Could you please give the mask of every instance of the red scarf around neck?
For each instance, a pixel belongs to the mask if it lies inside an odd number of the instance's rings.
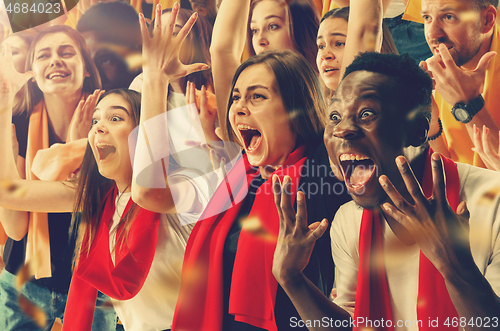
[[[228,232],[238,217],[243,202],[253,178],[259,175],[256,169],[249,164],[246,156],[242,157],[226,177],[226,183],[219,186],[199,221],[194,228],[188,240],[183,267],[181,288],[175,312],[172,330],[194,331],[207,330],[222,330],[223,325],[223,252]],[[235,316],[235,320],[270,330],[277,330],[274,313],[274,309],[278,284],[272,273],[272,263],[277,240],[266,241],[243,229],[240,233],[233,271],[229,304],[229,313]],[[248,217],[257,217],[267,232],[277,238],[279,230],[279,219],[274,202],[271,177],[257,190],[255,199]],[[294,202],[300,179],[300,169],[307,158],[303,156],[305,147],[298,147],[287,159],[284,165],[274,172],[282,182],[285,175],[291,176],[292,201]],[[207,218],[204,215],[216,215]],[[242,162],[245,166],[243,174]]]
[[[378,322],[382,320],[395,322],[392,317],[391,303],[384,264],[382,256],[383,252],[383,241],[381,219],[378,210],[364,209],[362,217],[359,240],[359,266],[356,293],[354,319],[355,323],[358,317]],[[448,318],[459,317],[449,295],[443,277],[422,252],[420,251],[419,264],[417,318],[422,321],[419,331],[433,331],[437,328],[429,326],[429,320],[439,319],[439,330],[458,330],[458,328],[448,328],[442,324]],[[459,202],[459,194],[460,190],[458,172],[456,165],[453,161],[441,156],[444,166],[447,199],[453,211],[457,209]],[[422,187],[424,194],[428,198],[432,195],[433,185],[432,181],[431,156],[433,152],[429,149],[424,168]],[[383,327],[378,327],[377,330],[392,331],[395,327],[389,327],[386,322]],[[353,330],[362,330],[363,326],[359,324]]]
[[[98,290],[112,298],[119,300],[127,300],[133,298],[141,289],[147,277],[155,254],[158,232],[160,214],[151,212],[137,206],[135,217],[130,229],[127,242],[120,246],[115,246],[115,265],[112,261],[109,244],[109,230],[115,210],[115,199],[117,192],[116,186],[106,194],[103,204],[104,208],[97,233],[87,254],[86,249],[89,238],[88,232],[85,234],[80,251],[79,259],[74,271],[68,295],[64,318],[63,330],[80,331],[87,331],[91,330],[95,304]],[[125,216],[134,203],[131,198],[122,214]]]

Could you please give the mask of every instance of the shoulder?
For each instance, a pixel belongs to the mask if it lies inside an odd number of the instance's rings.
[[[359,233],[363,211],[363,208],[357,205],[356,205],[354,201],[349,201],[351,202],[346,203],[340,207],[335,215],[331,228],[331,235],[332,241],[340,242],[344,242],[346,243],[355,241],[356,243],[359,239]]]

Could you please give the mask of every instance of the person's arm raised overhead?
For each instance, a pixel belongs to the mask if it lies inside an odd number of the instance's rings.
[[[382,22],[384,13],[391,0],[352,0],[346,1],[350,7],[349,12],[349,17],[346,44],[340,74],[342,78],[345,70],[359,53],[372,51],[381,52],[383,34],[382,29]]]
[[[134,173],[132,185],[132,199],[143,208],[156,212],[164,213],[189,212],[196,206],[196,190],[189,182],[176,178],[166,178],[169,171],[169,148],[166,111],[167,107],[167,93],[169,82],[197,71],[208,69],[208,65],[200,63],[185,65],[179,59],[180,47],[189,33],[197,18],[197,13],[193,14],[177,35],[173,31],[179,10],[179,4],[175,3],[164,29],[162,31],[161,5],[157,5],[153,34],[150,38],[143,15],[140,13],[140,22],[143,40],[143,85],[141,103],[140,129],[134,163]],[[148,177],[144,181],[138,178],[144,175]],[[143,170],[148,165],[153,165],[149,169]],[[173,196],[179,197],[175,203]]]
[[[229,99],[230,87],[234,74],[241,62],[241,58],[245,47],[251,0],[229,0],[227,1],[222,1],[214,26],[210,50],[211,54],[212,72],[217,104],[219,124],[224,140],[227,140],[227,130],[225,122],[227,111],[227,104]]]

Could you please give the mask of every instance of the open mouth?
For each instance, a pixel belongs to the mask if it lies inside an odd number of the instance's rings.
[[[325,75],[329,75],[334,73],[338,71],[340,69],[332,68],[324,68],[323,72]]]
[[[348,187],[351,187],[356,189],[364,187],[368,181],[372,178],[376,167],[373,161],[369,158],[363,155],[349,153],[351,154],[340,154],[340,161],[345,181]]]
[[[55,80],[59,79],[63,79],[69,76],[70,75],[69,73],[61,72],[53,72],[46,76],[46,78],[51,80],[55,79]]]
[[[261,133],[258,130],[247,125],[238,125],[238,129],[243,140],[245,145],[245,149],[249,152],[251,152],[259,147],[260,143],[261,143],[262,137]]]
[[[99,154],[99,160],[105,160],[110,155],[115,153],[116,152],[116,148],[113,146],[109,144],[102,143],[98,143],[97,145],[96,143],[97,150]]]

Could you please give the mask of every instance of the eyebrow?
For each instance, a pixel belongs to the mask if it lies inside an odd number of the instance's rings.
[[[457,6],[448,6],[438,9],[439,12],[456,11],[458,10]],[[422,10],[420,13],[422,14],[420,15],[426,14],[429,12],[427,11]]]
[[[117,106],[110,106],[109,108],[114,110],[116,109],[125,111],[130,117],[130,113],[129,112],[125,107],[119,106],[115,105]],[[98,110],[100,110],[99,108],[95,108],[93,114]]]
[[[256,89],[261,88],[268,90],[269,90],[269,88],[263,85],[255,84],[257,85],[252,85],[248,87],[247,86],[247,91],[252,91]],[[240,92],[238,88],[234,88],[233,91],[234,92],[238,92],[238,93]]]
[[[63,44],[65,45],[61,45],[57,48],[59,49],[64,48],[62,49],[67,48],[71,48],[75,49],[76,48],[72,45],[68,44]],[[45,48],[41,49],[37,51],[37,53],[51,50],[50,46]]]
[[[333,32],[328,35],[330,36],[341,36],[346,37],[346,35],[342,33],[338,32]],[[321,35],[320,34],[317,38],[317,40],[323,39],[325,38]]]
[[[264,20],[267,20],[273,18],[277,18],[283,20],[283,17],[276,15],[269,15],[265,17]],[[255,20],[251,20],[251,23],[255,23],[256,22]]]

